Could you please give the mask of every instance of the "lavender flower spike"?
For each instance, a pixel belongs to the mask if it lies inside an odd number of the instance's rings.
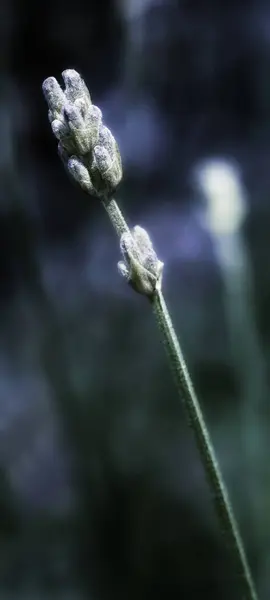
[[[121,159],[117,144],[110,130],[104,126],[100,109],[92,103],[89,92],[81,76],[75,70],[67,69],[62,74],[65,85],[64,91],[54,77],[47,78],[43,84],[43,92],[49,108],[49,120],[54,134],[58,141],[58,148],[59,154],[68,172],[79,185],[87,192],[104,200],[111,197],[122,178],[122,168]]]
[[[43,90],[49,109],[49,117],[54,135],[58,140],[58,150],[64,164],[71,176],[87,193],[99,197],[120,240],[120,248],[123,260],[118,263],[119,271],[133,288],[146,297],[153,311],[168,358],[179,396],[186,411],[189,424],[192,428],[224,537],[231,551],[243,590],[245,600],[258,600],[257,594],[241,537],[230,502],[228,494],[199,401],[194,390],[191,378],[161,289],[163,264],[157,257],[147,232],[139,226],[130,229],[116,201],[112,196],[122,177],[122,164],[117,144],[109,129],[102,124],[102,112],[93,104],[87,88],[82,78],[76,71],[70,69],[63,72],[65,90],[61,88],[55,78],[51,77],[44,81]]]

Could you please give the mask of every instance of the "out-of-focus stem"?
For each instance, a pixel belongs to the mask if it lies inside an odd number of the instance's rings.
[[[243,445],[244,458],[246,466],[247,498],[247,503],[249,511],[249,523],[250,533],[256,545],[262,544],[264,534],[263,517],[264,511],[260,501],[264,497],[265,463],[264,456],[266,443],[265,426],[262,416],[262,410],[267,394],[266,379],[264,369],[264,359],[256,328],[253,310],[253,288],[251,267],[246,246],[241,230],[236,230],[213,238],[217,257],[219,262],[224,283],[225,295],[225,305],[231,348],[239,384],[241,397],[239,434]]]

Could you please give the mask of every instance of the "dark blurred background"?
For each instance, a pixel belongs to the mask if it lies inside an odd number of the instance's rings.
[[[269,0],[101,0],[34,3],[29,0],[2,0],[0,11],[0,177],[0,298],[0,596],[4,599],[172,599],[177,598],[239,599],[239,585],[217,524],[199,456],[171,380],[168,365],[148,302],[133,292],[118,275],[119,244],[100,203],[74,187],[63,170],[47,118],[47,108],[41,90],[42,81],[51,74],[59,79],[64,68],[75,68],[84,76],[94,101],[120,144],[125,176],[116,197],[130,224],[146,226],[160,259],[164,261],[164,292],[206,417],[237,516],[261,600],[270,598],[270,568],[269,367],[270,353],[270,4]]]

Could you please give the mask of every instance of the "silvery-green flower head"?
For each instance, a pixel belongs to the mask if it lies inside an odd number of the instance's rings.
[[[59,153],[68,171],[78,184],[87,192],[103,199],[108,198],[115,190],[122,178],[122,167],[120,153],[116,142],[110,130],[104,126],[100,109],[92,103],[89,92],[81,76],[75,70],[67,69],[62,74],[65,85],[63,90],[54,77],[47,78],[43,84],[43,91],[49,107],[49,118],[53,132],[59,143],[58,147]]]

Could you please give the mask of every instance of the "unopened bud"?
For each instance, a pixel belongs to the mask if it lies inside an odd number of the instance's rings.
[[[59,152],[63,161],[69,172],[80,186],[89,193],[105,200],[112,195],[122,178],[122,167],[120,153],[116,142],[111,132],[102,122],[102,114],[99,108],[93,105],[87,88],[81,76],[75,70],[69,69],[62,73],[66,89],[62,90],[55,78],[51,77],[45,80],[42,88],[49,107],[49,119],[51,123],[53,133],[59,142]]]
[[[118,262],[118,268],[121,275],[125,277],[128,282],[137,292],[150,297],[154,294],[155,290],[161,287],[161,283],[163,264],[158,258],[154,250],[149,236],[145,230],[138,226],[135,226],[132,232],[127,232],[122,235],[120,243],[120,247],[124,261]]]

